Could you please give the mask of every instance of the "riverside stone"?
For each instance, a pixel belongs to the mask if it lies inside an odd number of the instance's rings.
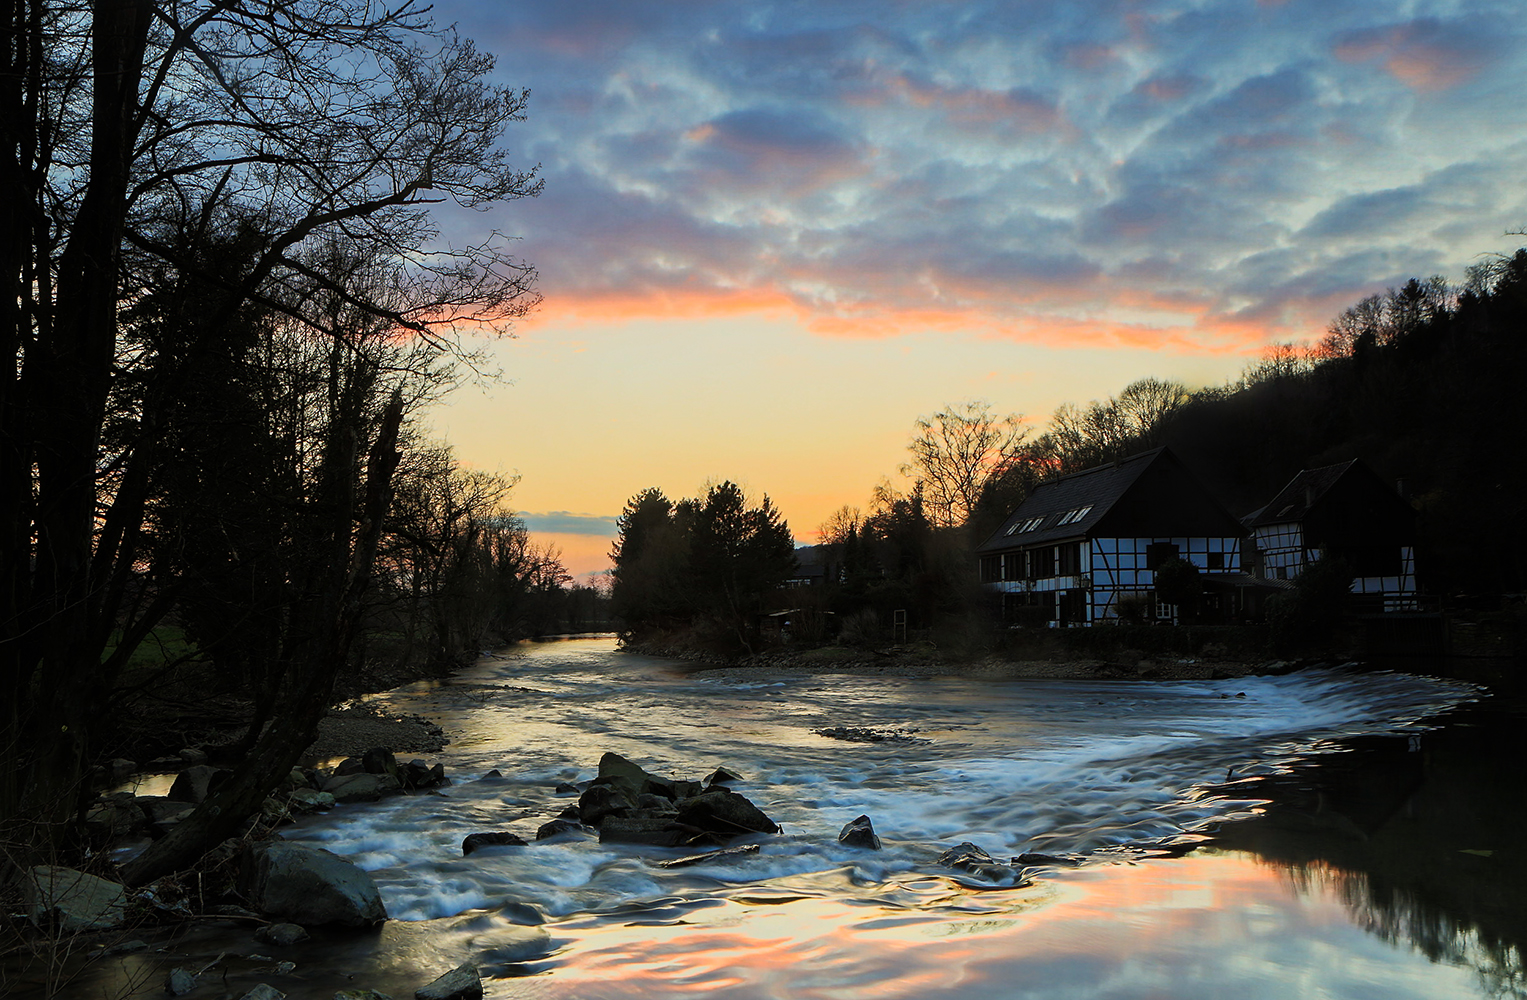
[[[483,988],[478,970],[470,963],[465,963],[438,978],[427,986],[421,988],[415,992],[415,1000],[481,1000],[484,994]]]
[[[467,856],[482,848],[496,846],[528,846],[526,841],[516,834],[505,831],[474,833],[464,838],[462,845],[463,856]]]
[[[306,929],[297,924],[284,922],[274,924],[258,929],[253,937],[261,943],[288,946],[308,940],[310,936]]]
[[[23,890],[24,903],[31,923],[40,927],[53,926],[66,933],[108,929],[125,924],[128,900],[125,886],[77,870],[56,866],[36,866],[28,870]]]
[[[273,987],[263,983],[257,985],[242,996],[239,1000],[285,1000],[286,995]]]
[[[781,829],[747,798],[726,788],[714,786],[703,793],[680,803],[677,822],[713,833],[729,836],[750,832],[777,833]]]
[[[224,781],[231,775],[231,771],[203,764],[185,768],[177,776],[168,794],[170,800],[200,804]]]
[[[241,859],[240,887],[247,901],[259,912],[306,926],[337,924],[352,926],[368,926],[387,920],[387,914],[374,880],[364,871],[346,859],[324,850],[282,842],[251,844]]]
[[[842,828],[838,837],[839,842],[847,846],[873,850],[881,850],[882,845],[873,828],[872,822],[867,815],[861,815],[847,824]]]

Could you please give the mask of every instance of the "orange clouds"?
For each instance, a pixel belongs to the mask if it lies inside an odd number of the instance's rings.
[[[1423,20],[1350,34],[1335,46],[1334,53],[1338,59],[1349,62],[1379,61],[1387,72],[1415,90],[1426,92],[1446,90],[1466,82],[1489,63],[1491,56],[1477,39],[1466,37],[1456,28],[1431,19]]]

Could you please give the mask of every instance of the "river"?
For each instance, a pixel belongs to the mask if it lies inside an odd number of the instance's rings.
[[[1335,670],[1203,682],[984,681],[884,676],[736,674],[619,652],[610,638],[519,645],[490,655],[456,676],[375,696],[385,709],[431,716],[453,737],[442,758],[454,782],[440,792],[343,807],[286,829],[285,836],[348,856],[375,876],[392,919],[377,933],[327,933],[280,953],[298,968],[265,980],[293,997],[329,997],[336,988],[371,987],[401,998],[463,960],[480,965],[492,998],[924,998],[1458,998],[1526,996],[1527,872],[1518,850],[1523,824],[1522,713],[1468,684],[1408,674]],[[616,751],[657,774],[698,780],[723,765],[784,832],[753,838],[758,853],[680,868],[660,865],[691,851],[601,844],[578,836],[460,856],[464,835],[506,829],[526,838],[575,798],[556,786],[591,778],[604,752]],[[1087,856],[1081,866],[1044,865],[991,880],[939,866],[939,853],[967,841],[1003,861],[1025,852]],[[839,845],[839,828],[862,813],[871,817],[884,849],[874,852]],[[176,947],[248,951],[247,939],[206,929]],[[834,738],[822,731],[869,730],[886,737],[873,743]],[[228,982],[260,980],[257,961]]]

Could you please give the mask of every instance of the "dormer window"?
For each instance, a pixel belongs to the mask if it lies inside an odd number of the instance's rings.
[[[1093,507],[1089,505],[1084,507],[1071,510],[1062,515],[1056,526],[1071,524],[1078,522],[1086,516]]]

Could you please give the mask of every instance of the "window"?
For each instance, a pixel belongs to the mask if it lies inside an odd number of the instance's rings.
[[[1008,528],[1006,534],[1010,535],[1030,532],[1037,529],[1046,518],[1043,516],[1027,519],[1021,522],[1017,522]]]
[[[1051,545],[1029,550],[1029,579],[1042,579],[1056,576],[1056,548]]]
[[[1019,580],[1023,577],[1024,558],[1022,552],[1012,552],[1003,554],[1002,561],[1001,580]]]
[[[1092,505],[1082,507],[1065,512],[1058,521],[1056,526],[1076,523],[1086,516],[1092,508]]]
[[[1179,547],[1172,543],[1149,543],[1146,549],[1146,568],[1153,571],[1157,569],[1164,562],[1179,557]]]
[[[1062,545],[1058,547],[1059,557],[1059,576],[1075,576],[1081,574],[1081,542],[1075,542]]]

